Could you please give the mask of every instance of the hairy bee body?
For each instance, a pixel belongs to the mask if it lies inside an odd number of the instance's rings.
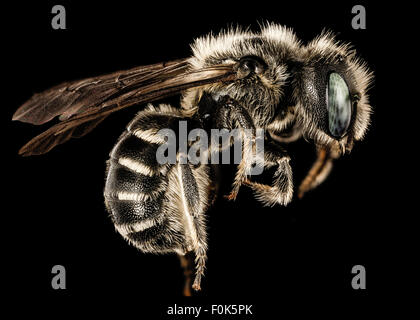
[[[12,119],[39,125],[59,116],[62,121],[28,142],[19,152],[24,155],[42,154],[72,138],[85,135],[112,113],[132,105],[155,101],[176,94],[181,94],[180,109],[163,104],[156,107],[150,105],[136,116],[127,127],[110,154],[104,193],[106,205],[118,232],[134,246],[145,252],[160,253],[176,252],[182,256],[191,251],[195,256],[196,275],[193,288],[198,290],[205,266],[207,245],[205,215],[214,198],[217,181],[208,162],[196,164],[177,160],[186,157],[178,148],[176,162],[164,164],[157,161],[157,151],[166,141],[160,130],[165,128],[179,133],[180,121],[186,122],[189,130],[200,128],[208,134],[213,129],[248,131],[253,134],[241,141],[244,150],[252,150],[257,131],[263,131],[264,150],[257,161],[247,152],[243,152],[228,199],[234,200],[242,184],[252,189],[256,197],[264,206],[287,205],[293,198],[293,176],[286,145],[300,138],[313,142],[317,151],[317,159],[298,189],[298,197],[322,183],[329,174],[334,160],[351,151],[355,142],[363,139],[370,122],[371,108],[368,97],[368,89],[373,78],[372,74],[350,45],[336,41],[331,33],[325,32],[307,44],[301,43],[291,29],[268,23],[257,32],[237,28],[197,38],[191,46],[193,54],[190,58],[135,68],[102,76],[66,83],[35,95],[17,110]],[[262,169],[275,169],[271,184],[262,184],[251,178],[250,169],[255,163]],[[222,150],[219,145],[209,143],[204,158]],[[180,137],[185,146],[190,138]]]
[[[287,204],[291,201],[293,192],[293,179],[288,155],[283,145],[303,137],[311,139],[318,148],[318,159],[299,189],[299,197],[323,181],[330,171],[332,160],[351,150],[354,141],[362,138],[369,121],[370,107],[367,103],[366,90],[371,76],[347,45],[338,45],[330,34],[324,34],[304,47],[291,30],[275,25],[268,25],[258,34],[237,30],[197,39],[192,46],[194,55],[188,60],[192,70],[200,70],[218,65],[233,65],[237,80],[232,83],[217,82],[205,86],[188,89],[182,93],[181,108],[175,108],[165,105],[155,108],[151,106],[136,116],[111,152],[105,190],[105,201],[118,232],[133,245],[145,252],[164,253],[175,252],[183,255],[191,251],[195,253],[196,276],[193,288],[200,289],[200,278],[204,273],[207,244],[205,225],[205,214],[209,206],[212,180],[209,175],[210,166],[186,164],[159,165],[156,159],[157,148],[166,141],[157,132],[161,129],[173,129],[176,133],[181,120],[186,121],[190,128],[200,128],[208,131],[212,128],[265,130],[263,168],[276,168],[272,185],[265,185],[249,180],[247,171],[252,160],[248,157],[243,157],[237,171],[229,199],[234,199],[241,185],[247,185],[254,191],[255,197],[265,205]],[[219,148],[210,146],[210,154]]]

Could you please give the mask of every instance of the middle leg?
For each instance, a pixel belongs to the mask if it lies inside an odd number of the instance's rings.
[[[285,150],[280,146],[270,139],[264,147],[264,167],[269,168],[275,166],[277,167],[274,176],[274,182],[271,186],[247,180],[243,183],[252,188],[256,195],[257,200],[261,201],[265,206],[273,206],[276,204],[287,205],[292,200],[293,192],[293,177],[292,170],[289,163],[290,159]]]

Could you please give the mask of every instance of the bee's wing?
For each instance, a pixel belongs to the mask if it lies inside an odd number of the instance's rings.
[[[186,89],[216,82],[235,80],[235,75],[232,65],[220,65],[191,71],[187,59],[183,59],[172,62],[140,67],[103,76],[62,84],[39,94],[36,94],[19,108],[14,115],[13,119],[38,125],[49,121],[58,115],[62,121],[34,138],[20,149],[19,154],[26,156],[46,153],[57,145],[65,142],[73,137],[80,137],[88,133],[109,115],[114,112],[132,105],[149,102],[177,94]]]

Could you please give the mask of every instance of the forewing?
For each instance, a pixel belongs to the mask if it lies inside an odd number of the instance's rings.
[[[57,145],[65,142],[74,137],[80,137],[89,132],[112,113],[132,105],[149,102],[178,94],[186,89],[212,83],[224,81],[231,81],[236,78],[232,65],[221,65],[190,71],[186,60],[180,60],[165,65],[161,63],[161,68],[145,71],[141,71],[133,69],[125,73],[119,73],[97,78],[93,78],[59,86],[34,96],[15,113],[13,119],[38,124],[44,123],[59,115],[61,119],[66,119],[37,136],[20,149],[19,154],[26,156],[46,153]],[[98,84],[100,88],[96,88]]]
[[[63,83],[41,93],[34,95],[17,110],[12,119],[37,125],[45,123],[51,120],[56,116],[60,116],[60,120],[65,120],[76,114],[81,113],[91,108],[98,106],[104,102],[122,95],[126,92],[158,81],[163,78],[172,76],[186,72],[188,66],[187,59],[184,59],[171,62],[138,67],[132,69],[76,81]]]

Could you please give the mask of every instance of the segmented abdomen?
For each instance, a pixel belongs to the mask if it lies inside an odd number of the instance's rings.
[[[148,113],[140,113],[129,125],[116,144],[110,154],[108,165],[106,183],[104,192],[105,202],[118,232],[133,245],[146,252],[182,252],[186,251],[185,231],[182,223],[182,219],[178,218],[176,212],[168,214],[168,186],[169,180],[168,176],[171,169],[171,165],[162,165],[157,162],[156,157],[157,148],[164,142],[160,136],[156,134],[158,130],[164,128],[174,116],[154,114],[152,118]]]

